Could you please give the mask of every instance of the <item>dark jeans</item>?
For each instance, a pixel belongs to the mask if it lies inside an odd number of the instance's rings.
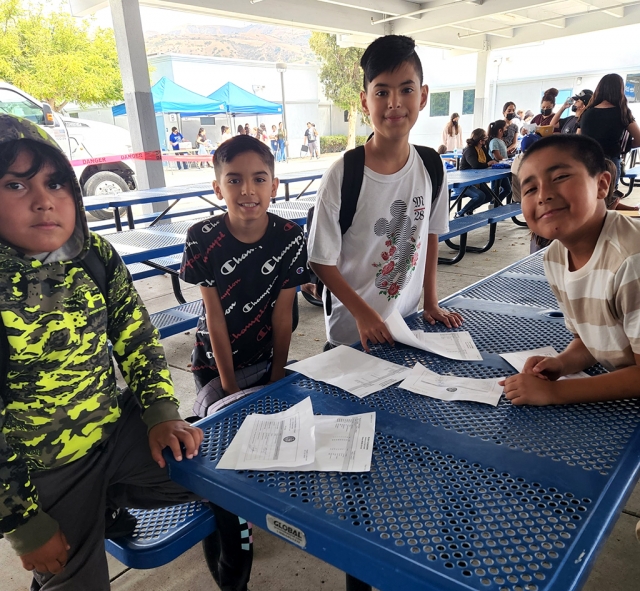
[[[492,202],[492,195],[485,183],[465,188],[465,193],[470,199],[458,213],[457,215],[460,216],[466,215],[473,212],[477,208],[484,204]]]
[[[511,194],[511,183],[509,178],[506,177],[495,181],[492,181],[491,186],[492,190],[496,195],[501,202],[504,203],[507,196]]]

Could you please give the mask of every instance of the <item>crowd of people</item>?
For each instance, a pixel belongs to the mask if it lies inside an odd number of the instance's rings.
[[[33,123],[8,115],[0,115],[0,332],[2,384],[0,407],[0,529],[34,578],[33,589],[110,589],[103,538],[126,533],[126,507],[155,508],[199,498],[169,479],[162,451],[166,446],[179,462],[196,456],[204,433],[181,418],[164,350],[125,265],[105,238],[88,230],[80,189],[72,168],[56,144]],[[227,213],[195,223],[188,231],[180,277],[200,288],[204,305],[192,354],[197,416],[206,416],[243,395],[243,390],[283,379],[291,337],[296,288],[310,280],[308,264],[324,286],[326,349],[359,341],[367,352],[372,344],[394,343],[384,320],[395,310],[404,317],[417,312],[423,295],[423,321],[452,328],[465,325],[461,314],[439,307],[436,286],[438,235],[448,232],[449,198],[442,162],[434,150],[412,147],[408,137],[428,99],[422,66],[412,38],[390,34],[374,40],[361,57],[364,80],[361,105],[375,132],[369,142],[335,161],[322,179],[307,243],[301,227],[267,211],[279,188],[273,167],[287,140],[286,129],[243,128],[220,144],[212,158],[215,194],[227,204]],[[530,357],[522,372],[502,381],[506,398],[516,405],[555,405],[640,397],[640,222],[607,210],[605,200],[619,173],[622,132],[630,133],[629,146],[640,146],[640,131],[627,106],[619,76],[605,76],[591,96],[586,91],[573,97],[579,127],[531,142],[520,161],[518,174],[523,214],[533,233],[552,242],[545,256],[545,271],[574,340],[558,357]],[[220,589],[246,591],[252,564],[252,536],[248,523],[216,506],[210,497],[218,529],[204,544],[206,562]],[[516,105],[507,102],[502,119],[472,133],[462,156],[464,166],[481,169],[514,153]],[[538,122],[563,130],[567,122],[556,118],[553,88],[543,98]],[[349,217],[341,209],[346,172],[361,184]],[[586,379],[558,380],[598,363],[610,372]],[[112,354],[129,387],[118,390]],[[461,135],[459,121],[452,116],[447,137]],[[206,133],[201,129],[196,143],[208,150]]]

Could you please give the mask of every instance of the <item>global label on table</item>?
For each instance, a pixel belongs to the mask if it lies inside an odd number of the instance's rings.
[[[306,547],[306,537],[303,531],[296,527],[280,519],[269,514],[267,514],[266,518],[268,530],[275,534],[280,536],[303,549]]]

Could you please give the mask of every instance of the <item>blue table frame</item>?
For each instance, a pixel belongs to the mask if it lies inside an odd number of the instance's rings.
[[[578,591],[637,479],[640,463],[640,406],[635,400],[555,407],[516,407],[503,398],[497,407],[471,403],[450,403],[419,396],[393,386],[360,400],[340,389],[295,374],[198,423],[206,435],[198,458],[183,463],[167,457],[171,478],[266,529],[268,515],[279,522],[305,550],[382,591],[399,590]],[[400,345],[372,347],[373,355],[409,365],[417,361],[438,372],[473,377],[497,377],[515,373],[497,354],[550,344],[561,350],[571,340],[542,271],[541,255],[534,255],[446,299],[443,304],[460,311],[483,356],[482,362],[456,362]],[[345,474],[331,472],[215,471],[215,466],[247,414],[279,412],[311,395],[315,412],[323,414],[352,414],[376,410],[377,418],[372,468],[369,473]],[[442,331],[443,326],[425,326],[417,315],[409,319],[411,327]]]

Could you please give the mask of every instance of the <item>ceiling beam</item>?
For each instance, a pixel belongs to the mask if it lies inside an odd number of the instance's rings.
[[[430,13],[428,18],[424,18],[420,22],[406,21],[395,21],[394,33],[413,36],[419,33],[488,17],[497,14],[514,13],[521,10],[543,7],[548,7],[564,0],[492,0],[482,5],[477,5],[463,2],[458,6],[452,6],[446,10]]]
[[[422,5],[404,0],[316,0],[319,2],[352,8],[358,10],[362,10],[371,13],[375,13],[383,15],[395,16],[407,13],[420,9]],[[420,15],[409,17],[414,19],[420,18]],[[235,0],[236,2],[241,0]]]

